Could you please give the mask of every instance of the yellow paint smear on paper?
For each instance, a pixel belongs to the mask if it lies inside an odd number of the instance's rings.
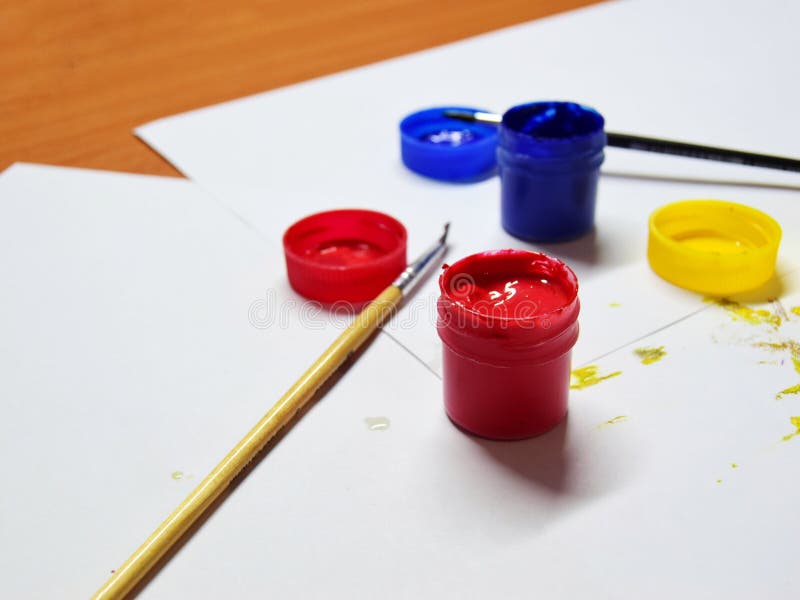
[[[707,298],[706,301],[711,302],[725,309],[731,316],[735,320],[743,321],[752,325],[756,325],[767,324],[776,328],[780,326],[782,321],[780,316],[768,310],[762,309],[754,309],[726,299]]]
[[[789,311],[798,316],[800,316],[800,306],[796,306],[789,309],[791,310]]]
[[[786,351],[790,352],[793,365],[796,372],[800,375],[800,343],[793,340],[789,340],[781,342],[762,342],[754,344],[756,347],[763,348],[777,352],[782,351]]]
[[[736,469],[740,466],[736,463],[731,463],[730,465],[732,469]]]
[[[790,351],[792,363],[795,371],[800,375],[800,343],[793,340],[789,340],[781,342],[763,342],[754,344],[754,346],[774,351]],[[786,388],[776,394],[775,399],[780,400],[787,395],[792,395],[800,393],[800,383]]]
[[[795,432],[789,434],[782,437],[782,441],[788,441],[797,436],[800,435],[800,416],[793,416],[789,418],[791,423],[795,428]]]
[[[779,392],[775,395],[776,400],[781,400],[784,396],[788,395],[792,395],[800,393],[800,384],[798,384],[784,389]]]
[[[622,306],[621,303],[616,302],[612,302],[607,306],[614,308],[620,307]],[[798,308],[800,308],[799,306]],[[799,312],[798,314],[800,314]]]
[[[628,417],[624,415],[619,415],[600,424],[595,427],[598,429],[600,429],[610,425],[612,425],[628,421]]]
[[[184,478],[184,473],[181,471],[176,471],[171,474],[172,479],[176,480],[180,480]]]
[[[634,354],[640,359],[642,364],[647,365],[660,361],[667,353],[664,346],[660,346],[658,347],[648,347],[638,348],[634,350]]]
[[[774,351],[790,351],[800,353],[800,343],[790,340],[780,342],[759,342],[753,345],[756,347],[763,348]]]
[[[583,389],[597,384],[605,380],[621,375],[622,371],[616,371],[606,375],[600,375],[598,365],[590,365],[572,371],[571,376],[571,382],[570,389]]]

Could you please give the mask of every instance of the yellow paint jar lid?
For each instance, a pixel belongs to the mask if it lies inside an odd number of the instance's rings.
[[[676,202],[661,207],[652,213],[649,220],[648,260],[653,271],[665,280],[684,288],[709,295],[724,296],[753,289],[767,282],[773,275],[782,231],[778,223],[765,213],[748,206],[720,200],[700,199]]]

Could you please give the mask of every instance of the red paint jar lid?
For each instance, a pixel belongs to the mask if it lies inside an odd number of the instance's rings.
[[[407,232],[402,224],[391,216],[375,211],[355,209],[344,209],[313,214],[297,222],[287,229],[283,237],[283,242],[289,282],[294,290],[306,298],[326,303],[332,303],[341,301],[359,303],[371,300],[391,284],[406,267]]]

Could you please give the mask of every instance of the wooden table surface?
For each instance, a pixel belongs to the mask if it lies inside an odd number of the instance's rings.
[[[201,0],[3,0],[0,4],[0,82],[0,171],[14,162],[21,161],[177,176],[177,171],[131,134],[134,127],[151,120],[469,37],[490,30],[590,4],[598,0],[458,0],[346,0],[242,1],[205,2]]]

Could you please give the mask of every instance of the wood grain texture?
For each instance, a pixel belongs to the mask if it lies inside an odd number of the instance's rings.
[[[591,4],[598,0],[503,0],[491,3],[480,0],[362,0],[228,1],[178,0],[163,2],[153,0],[1,0],[0,5],[0,137],[0,170],[19,160],[23,161],[155,174],[178,174],[175,170],[131,134],[134,127],[151,120],[446,43],[516,23]]]

